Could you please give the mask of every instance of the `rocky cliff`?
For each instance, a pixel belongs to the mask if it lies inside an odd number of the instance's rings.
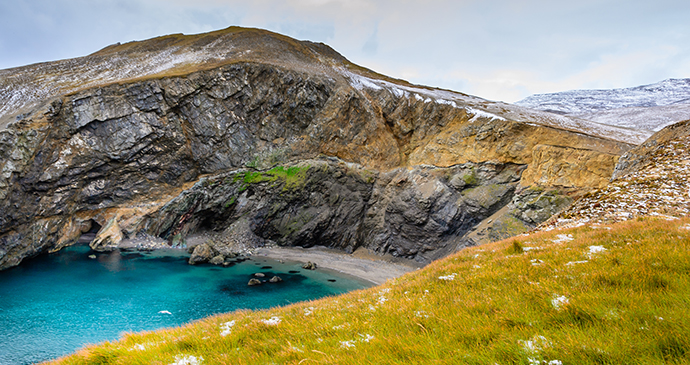
[[[112,46],[87,57],[0,71],[0,113],[0,270],[19,264],[24,258],[73,244],[83,232],[99,227],[94,249],[110,249],[126,238],[146,233],[177,243],[198,229],[225,233],[225,238],[252,237],[251,242],[301,246],[322,245],[351,251],[360,247],[426,262],[461,247],[533,227],[572,201],[567,194],[606,185],[620,155],[642,140],[637,132],[494,102],[454,92],[411,85],[356,66],[325,45],[298,41],[262,30],[231,28],[223,31],[193,36],[176,35]]]
[[[667,127],[656,133],[645,143],[629,151],[621,157],[615,169],[613,181],[604,188],[596,189],[586,194],[574,204],[542,224],[539,229],[550,229],[556,227],[572,227],[586,225],[606,224],[648,216],[660,217],[669,220],[690,216],[690,182],[687,178],[690,168],[690,119]]]

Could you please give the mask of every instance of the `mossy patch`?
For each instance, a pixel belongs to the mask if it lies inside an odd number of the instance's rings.
[[[237,191],[241,192],[247,189],[249,185],[265,182],[283,182],[283,190],[290,190],[302,187],[306,183],[307,175],[310,165],[305,166],[294,166],[288,167],[278,166],[266,171],[247,171],[236,174],[232,179],[232,183],[242,183]],[[225,182],[229,182],[227,178]]]

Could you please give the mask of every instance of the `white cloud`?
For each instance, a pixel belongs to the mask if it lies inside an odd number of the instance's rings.
[[[661,0],[654,2],[625,0],[561,2],[490,0],[434,1],[354,0],[193,0],[106,0],[95,2],[84,0],[37,0],[30,2],[0,2],[0,68],[48,60],[85,55],[112,43],[139,40],[170,33],[196,33],[237,25],[263,28],[283,33],[296,38],[326,43],[352,61],[381,73],[416,83],[452,89],[495,100],[516,101],[532,94],[583,88],[605,88],[634,86],[672,77],[690,77],[690,5],[687,1]]]

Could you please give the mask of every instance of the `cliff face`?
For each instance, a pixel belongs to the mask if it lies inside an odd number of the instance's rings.
[[[111,47],[88,57],[3,71],[5,85],[20,89],[46,79],[43,93],[35,92],[26,100],[8,100],[6,104],[16,105],[16,113],[3,109],[4,130],[0,132],[0,269],[17,265],[23,258],[70,245],[95,222],[102,227],[92,247],[107,250],[123,239],[143,232],[172,240],[199,229],[228,230],[240,221],[249,223],[243,234],[285,245],[323,245],[351,250],[361,247],[426,261],[478,241],[467,237],[482,220],[500,212],[501,227],[514,226],[497,235],[513,233],[539,223],[543,214],[570,202],[566,196],[555,204],[543,205],[545,195],[526,188],[583,190],[606,184],[618,158],[637,138],[626,131],[615,133],[604,127],[447,91],[417,87],[356,67],[326,46],[297,41],[265,31],[234,29],[191,37],[171,36],[150,41]],[[123,59],[159,58],[171,52],[195,55],[194,62],[130,70],[114,80],[104,76],[115,71],[93,65],[129,65]],[[94,81],[86,82],[74,74],[60,79],[66,61],[75,68],[88,66]]]

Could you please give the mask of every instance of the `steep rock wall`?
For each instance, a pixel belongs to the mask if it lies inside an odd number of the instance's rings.
[[[265,215],[254,219],[253,234],[287,245],[321,244],[351,250],[360,246],[426,261],[469,243],[457,241],[475,225],[513,200],[523,169],[532,170],[528,184],[587,188],[601,184],[607,173],[584,168],[589,158],[611,159],[631,146],[626,144],[549,127],[521,123],[490,115],[453,103],[387,88],[353,86],[352,78],[328,72],[310,72],[253,62],[239,62],[185,75],[110,84],[48,100],[0,132],[0,269],[16,265],[24,258],[70,245],[96,221],[102,228],[94,248],[110,247],[121,239],[144,231],[171,239],[170,228],[183,235],[195,227],[184,222],[198,220],[207,213],[191,208],[175,223],[164,229],[155,227],[169,220],[164,213],[201,178],[249,167],[263,172],[273,166],[322,156],[332,156],[372,171],[372,183],[348,187],[339,195],[358,197],[360,204],[342,199],[337,208],[303,197],[276,201],[264,197],[261,204],[283,204],[283,209],[264,211]],[[552,169],[548,158],[533,158],[544,144],[586,152],[558,155],[569,162],[568,174],[584,176],[562,179],[563,169]],[[296,208],[303,226],[293,232],[296,222],[276,223],[276,218],[287,219]],[[475,170],[450,178],[443,177],[449,170],[469,167]],[[314,180],[306,190],[321,194],[328,190]],[[492,171],[511,171],[508,177],[493,181]],[[201,207],[201,200],[184,204]],[[354,219],[357,232],[347,228]],[[223,224],[213,224],[213,229],[223,229]]]

